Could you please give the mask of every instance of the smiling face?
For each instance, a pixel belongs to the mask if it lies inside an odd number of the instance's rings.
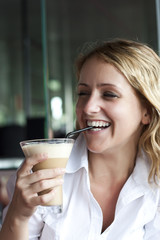
[[[115,151],[117,148],[125,150],[132,146],[137,146],[140,135],[144,124],[148,124],[150,119],[146,115],[147,111],[145,107],[142,106],[134,90],[123,75],[113,66],[95,57],[90,57],[84,64],[81,70],[78,85],[78,99],[76,107],[77,120],[81,129],[88,126],[95,126],[95,128],[84,132],[84,134],[88,148],[92,152],[101,153],[105,151]]]

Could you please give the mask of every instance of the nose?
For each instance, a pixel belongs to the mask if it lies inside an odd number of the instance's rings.
[[[101,108],[100,105],[100,101],[98,97],[98,96],[95,95],[97,94],[94,94],[90,95],[90,96],[86,102],[86,103],[83,110],[84,110],[85,113],[89,115],[94,114],[99,112]]]

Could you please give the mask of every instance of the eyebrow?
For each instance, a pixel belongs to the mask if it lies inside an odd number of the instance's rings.
[[[106,86],[110,86],[114,87],[119,88],[119,87],[113,84],[109,83],[101,83],[96,86],[101,87]],[[89,85],[85,83],[79,83],[78,86],[82,86],[89,87]]]

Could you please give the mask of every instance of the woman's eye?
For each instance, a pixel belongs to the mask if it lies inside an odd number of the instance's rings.
[[[89,93],[84,91],[80,91],[82,92],[78,92],[78,96],[82,96],[89,95]]]
[[[104,97],[111,98],[118,98],[118,97],[115,93],[109,92],[104,92],[103,95]]]

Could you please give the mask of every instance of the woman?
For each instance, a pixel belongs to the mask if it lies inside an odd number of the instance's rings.
[[[0,234],[5,239],[20,240],[33,239],[92,240],[102,239],[113,240],[156,240],[160,239],[160,190],[159,186],[160,172],[160,59],[153,50],[141,43],[125,40],[117,40],[109,42],[105,42],[79,57],[77,64],[78,88],[77,86],[78,99],[76,107],[77,120],[79,127],[94,126],[94,128],[79,135],[76,141],[67,166],[64,178],[64,208],[63,213],[54,215],[50,208],[38,206],[50,200],[54,196],[54,186],[63,184],[55,180],[55,176],[64,174],[64,169],[50,170],[43,170],[38,174],[29,172],[38,161],[45,161],[47,155],[34,156],[25,160],[22,166],[18,171],[14,194]],[[40,197],[36,193],[49,187],[53,187],[51,192]],[[13,189],[12,185],[10,180],[9,189]]]

